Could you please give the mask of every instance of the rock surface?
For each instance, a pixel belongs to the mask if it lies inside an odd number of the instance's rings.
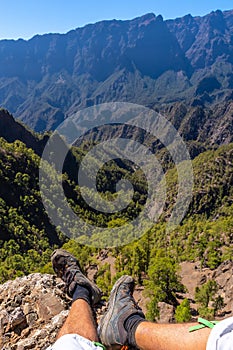
[[[157,322],[160,323],[170,323],[174,322],[174,318],[175,308],[171,305],[168,304],[164,302],[159,302],[158,305],[160,316]]]
[[[22,278],[18,278],[13,281],[9,281],[0,286],[0,349],[7,350],[46,349],[46,347],[54,342],[58,331],[64,322],[68,314],[68,310],[70,306],[70,300],[66,295],[64,291],[64,285],[62,281],[51,275],[33,274]]]
[[[181,275],[182,283],[187,287],[187,293],[181,297],[187,297],[191,302],[191,306],[193,309],[197,309],[197,304],[193,303],[195,294],[195,288],[204,284],[210,279],[214,279],[218,285],[218,290],[216,296],[220,295],[223,298],[225,306],[221,311],[221,317],[218,318],[233,316],[233,261],[224,261],[218,268],[214,270],[210,270],[209,268],[201,268],[199,263],[191,263],[185,262],[181,264]]]

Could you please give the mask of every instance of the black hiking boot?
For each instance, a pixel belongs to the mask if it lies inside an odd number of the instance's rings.
[[[137,304],[132,296],[134,288],[134,280],[132,277],[125,275],[120,278],[115,284],[111,292],[107,310],[100,322],[99,328],[98,330],[100,339],[102,343],[107,346],[119,345],[121,346],[128,345],[127,338],[127,333],[124,327],[125,322],[130,316],[134,315],[138,315],[144,319],[145,317],[141,309]]]
[[[52,254],[51,259],[54,270],[58,277],[60,277],[66,284],[67,290],[67,294],[72,298],[77,286],[77,285],[84,286],[89,290],[91,297],[91,302],[92,306],[96,305],[100,301],[102,294],[101,290],[82,273],[81,268],[77,259],[73,255],[66,251],[62,249],[56,249]]]

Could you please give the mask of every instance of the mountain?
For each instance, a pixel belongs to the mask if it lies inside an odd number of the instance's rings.
[[[202,69],[211,66],[215,63],[219,64],[222,61],[232,64],[233,53],[232,46],[233,41],[232,40],[233,28],[232,11],[221,12],[220,9],[202,18],[198,17],[194,18],[190,15],[171,21],[167,21],[168,27],[177,39],[182,50],[194,69]]]
[[[165,103],[172,103],[176,101],[199,104],[210,105],[214,103],[232,99],[233,77],[233,11],[217,11],[203,17],[194,17],[190,15],[173,20],[164,21],[162,17],[150,14],[128,21],[104,21],[73,30],[65,34],[54,34],[38,35],[29,40],[0,40],[0,104],[33,129],[38,132],[54,129],[69,115],[82,108],[109,101],[125,101],[148,105],[155,104],[160,108]]]
[[[14,119],[14,118],[8,111],[4,109],[0,109],[0,137],[4,138],[7,142],[11,143],[17,140],[22,141],[28,148],[32,148],[36,154],[41,155],[48,139],[48,135],[44,134],[45,135],[39,135],[35,133],[20,122]]]
[[[201,311],[197,304],[194,289],[210,279],[216,279],[219,288],[216,297],[222,297],[225,304],[221,315],[227,315],[232,310],[231,273],[232,268],[233,188],[232,166],[233,138],[233,11],[217,11],[203,17],[188,16],[165,22],[162,17],[151,14],[129,21],[105,21],[74,30],[66,34],[51,34],[35,37],[30,40],[0,41],[0,103],[4,108],[0,108],[0,283],[19,277],[0,286],[2,301],[0,309],[0,332],[3,336],[0,340],[1,347],[41,348],[50,343],[64,320],[70,303],[64,293],[63,286],[54,276],[36,274],[21,277],[35,272],[52,273],[50,256],[53,249],[62,246],[78,257],[82,267],[87,270],[107,295],[117,276],[124,274],[132,274],[139,285],[137,293],[138,299],[142,300],[142,288],[148,289],[148,279],[151,279],[150,293],[163,299],[163,293],[159,293],[153,280],[155,264],[166,267],[168,258],[172,266],[182,266],[181,276],[187,289],[185,294],[172,291],[178,305],[186,296],[192,305],[192,316],[213,317],[215,310],[211,307]],[[137,140],[153,150],[166,173],[166,199],[160,220],[138,240],[117,248],[102,250],[80,244],[63,236],[61,231],[52,224],[43,205],[39,183],[39,170],[40,158],[50,134],[43,130],[52,130],[68,116],[80,109],[107,101],[128,101],[146,105],[166,116],[184,139],[191,155],[194,177],[193,195],[185,217],[172,232],[166,233],[166,220],[170,215],[177,198],[177,172],[170,154],[152,135],[116,122],[112,116],[103,115],[104,122],[114,124],[94,128],[84,136],[84,145],[79,140],[69,152],[63,167],[63,188],[69,205],[78,216],[97,227],[114,227],[137,217],[145,204],[147,197],[147,184],[140,169],[135,169],[127,161],[117,159],[108,163],[98,172],[97,187],[99,192],[111,201],[115,194],[116,183],[123,178],[133,183],[134,195],[129,206],[119,213],[107,213],[99,212],[85,202],[77,182],[77,168],[88,150],[99,141],[105,141],[115,136]],[[52,188],[52,200],[47,199],[46,205],[64,222],[64,227],[72,232],[72,223],[64,211],[58,190],[57,184],[44,181],[43,188],[46,193]],[[105,237],[99,237],[95,232],[88,242],[93,243],[106,243]],[[149,307],[154,309],[160,299],[155,301],[152,296]],[[123,240],[113,236],[114,242],[122,244]],[[44,330],[51,336],[44,338]],[[98,166],[98,161],[93,158],[93,164]],[[172,310],[174,320],[174,305],[169,305]],[[128,233],[122,229],[122,237]],[[153,204],[148,210],[153,212]],[[49,297],[44,298],[45,291]]]
[[[201,103],[194,103],[191,106],[187,105],[182,102],[178,102],[171,104],[167,104],[160,107],[160,112],[171,122],[182,137],[188,147],[192,160],[200,153],[208,149],[233,142],[233,102],[229,101],[217,103],[213,106],[206,107]],[[82,142],[85,141],[85,147],[87,142],[91,144],[98,142],[105,142],[113,137],[134,139],[135,141],[142,142],[146,145],[149,145],[155,152],[158,148],[158,140],[150,134],[142,130],[135,127],[124,124],[113,124],[117,122],[114,115],[107,115],[106,119],[102,117],[102,125],[91,130],[76,141],[76,146],[82,146]],[[84,122],[85,114],[79,116],[80,126]],[[158,112],[159,109],[158,104],[151,107]],[[97,122],[98,115],[92,118]],[[108,123],[112,125],[103,125]],[[159,148],[163,147],[160,144]]]

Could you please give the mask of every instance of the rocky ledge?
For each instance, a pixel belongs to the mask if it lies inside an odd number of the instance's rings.
[[[54,342],[58,331],[64,322],[68,312],[71,302],[64,292],[64,285],[61,280],[52,275],[36,273],[7,282],[0,286],[0,349],[5,350],[45,349]]]

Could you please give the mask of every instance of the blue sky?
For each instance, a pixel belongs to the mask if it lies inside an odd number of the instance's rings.
[[[93,23],[105,19],[130,19],[152,11],[155,15],[161,14],[166,19],[180,17],[189,13],[193,15],[204,15],[214,10],[220,9],[225,10],[232,9],[233,5],[231,0],[161,0],[92,0],[0,0],[0,11],[1,15],[0,28],[0,39],[23,38],[28,39],[36,34],[40,34],[54,32],[64,33],[72,29],[83,26],[88,23]]]

